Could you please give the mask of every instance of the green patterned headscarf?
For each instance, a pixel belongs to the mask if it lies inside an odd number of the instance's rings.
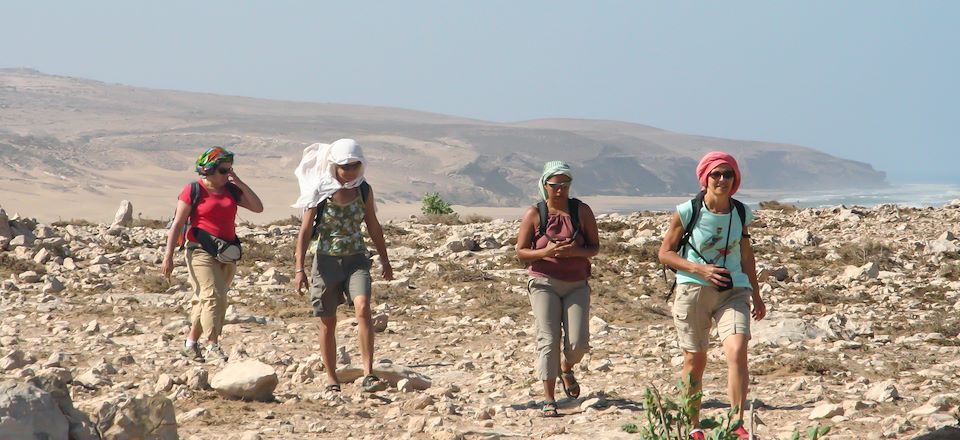
[[[538,189],[542,200],[546,200],[548,197],[545,187],[547,180],[552,177],[558,175],[564,175],[570,177],[572,183],[573,178],[572,172],[568,164],[562,161],[550,161],[545,164],[541,178],[539,180],[539,185]]]
[[[196,162],[196,171],[201,175],[205,176],[213,172],[218,165],[223,162],[234,162],[234,154],[231,152],[219,146],[215,146],[208,149],[202,154],[199,157]]]

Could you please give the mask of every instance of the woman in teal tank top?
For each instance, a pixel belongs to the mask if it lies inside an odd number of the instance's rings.
[[[687,396],[699,392],[707,359],[710,328],[716,323],[728,368],[728,396],[732,406],[738,408],[735,417],[742,418],[749,380],[747,353],[750,336],[750,318],[761,320],[767,314],[757,281],[755,259],[746,226],[753,220],[753,212],[745,205],[734,203],[732,197],[741,184],[741,174],[736,160],[725,152],[710,152],[703,157],[697,167],[697,176],[704,193],[697,218],[693,218],[696,199],[679,205],[671,220],[659,252],[659,258],[662,263],[677,270],[678,286],[672,312],[684,358],[680,379],[687,382]],[[696,428],[690,437],[694,439],[705,439],[705,433],[699,429],[699,400],[697,400],[692,418]],[[690,240],[678,251],[681,239],[692,218],[694,226]],[[734,431],[740,438],[750,438],[745,428],[741,427]],[[735,212],[739,207],[747,212]]]

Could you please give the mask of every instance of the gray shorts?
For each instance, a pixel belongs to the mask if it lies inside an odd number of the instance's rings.
[[[371,294],[371,281],[370,269],[372,265],[372,260],[362,253],[357,255],[339,256],[318,255],[314,257],[311,273],[310,299],[314,316],[320,317],[329,316],[335,316],[337,306],[344,303],[353,304],[355,298],[362,296],[369,298]]]

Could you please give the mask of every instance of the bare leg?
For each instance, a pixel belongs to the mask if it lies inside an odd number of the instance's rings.
[[[555,400],[555,394],[556,378],[545,380],[544,379],[543,384],[544,388],[545,400],[550,401]]]
[[[192,341],[198,341],[202,334],[202,330],[199,322],[195,322],[187,333],[187,338]]]
[[[358,333],[359,343],[365,376],[373,373],[372,365],[373,361],[374,339],[374,332],[372,328],[372,316],[369,301],[369,297],[363,296],[359,296],[354,300],[354,304],[358,326]]]
[[[689,352],[685,351],[683,366],[681,372],[681,380],[687,385],[687,389],[684,394],[688,396],[700,392],[702,388],[702,380],[706,364],[707,356],[707,352]],[[692,421],[695,428],[699,428],[700,424],[699,415],[702,400],[698,399],[692,403]],[[688,383],[692,374],[692,383]]]
[[[319,326],[320,334],[320,348],[322,360],[326,374],[328,384],[337,384],[338,380],[336,373],[336,328],[337,318],[334,314],[333,316],[321,317]]]
[[[725,338],[722,344],[726,359],[728,368],[728,395],[731,405],[738,407],[736,417],[741,418],[744,411],[749,382],[748,361],[748,340],[745,334],[734,334]]]

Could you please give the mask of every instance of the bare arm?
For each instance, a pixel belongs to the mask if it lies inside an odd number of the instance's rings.
[[[174,218],[170,229],[168,232],[166,247],[161,269],[162,275],[169,278],[173,269],[173,256],[174,248],[177,246],[178,236],[191,212],[192,208],[188,203],[178,200]]]
[[[229,177],[231,182],[239,187],[242,191],[242,197],[238,204],[239,205],[255,213],[260,213],[264,210],[262,202],[256,193],[244,182],[236,175],[235,170],[230,173]]]
[[[374,194],[371,187],[365,203],[365,222],[368,233],[376,248],[383,271],[383,276],[385,280],[393,280],[393,274],[388,255],[382,227],[376,215]]]
[[[297,236],[295,252],[295,276],[294,281],[298,294],[303,295],[304,289],[309,287],[305,270],[305,255],[312,231],[314,219],[317,211],[317,207],[305,209],[303,215],[299,231]]]
[[[762,320],[766,313],[765,305],[761,297],[756,268],[756,262],[755,257],[746,227],[744,225],[740,245],[742,271],[748,276],[752,288],[753,312],[753,317],[757,320]]]

